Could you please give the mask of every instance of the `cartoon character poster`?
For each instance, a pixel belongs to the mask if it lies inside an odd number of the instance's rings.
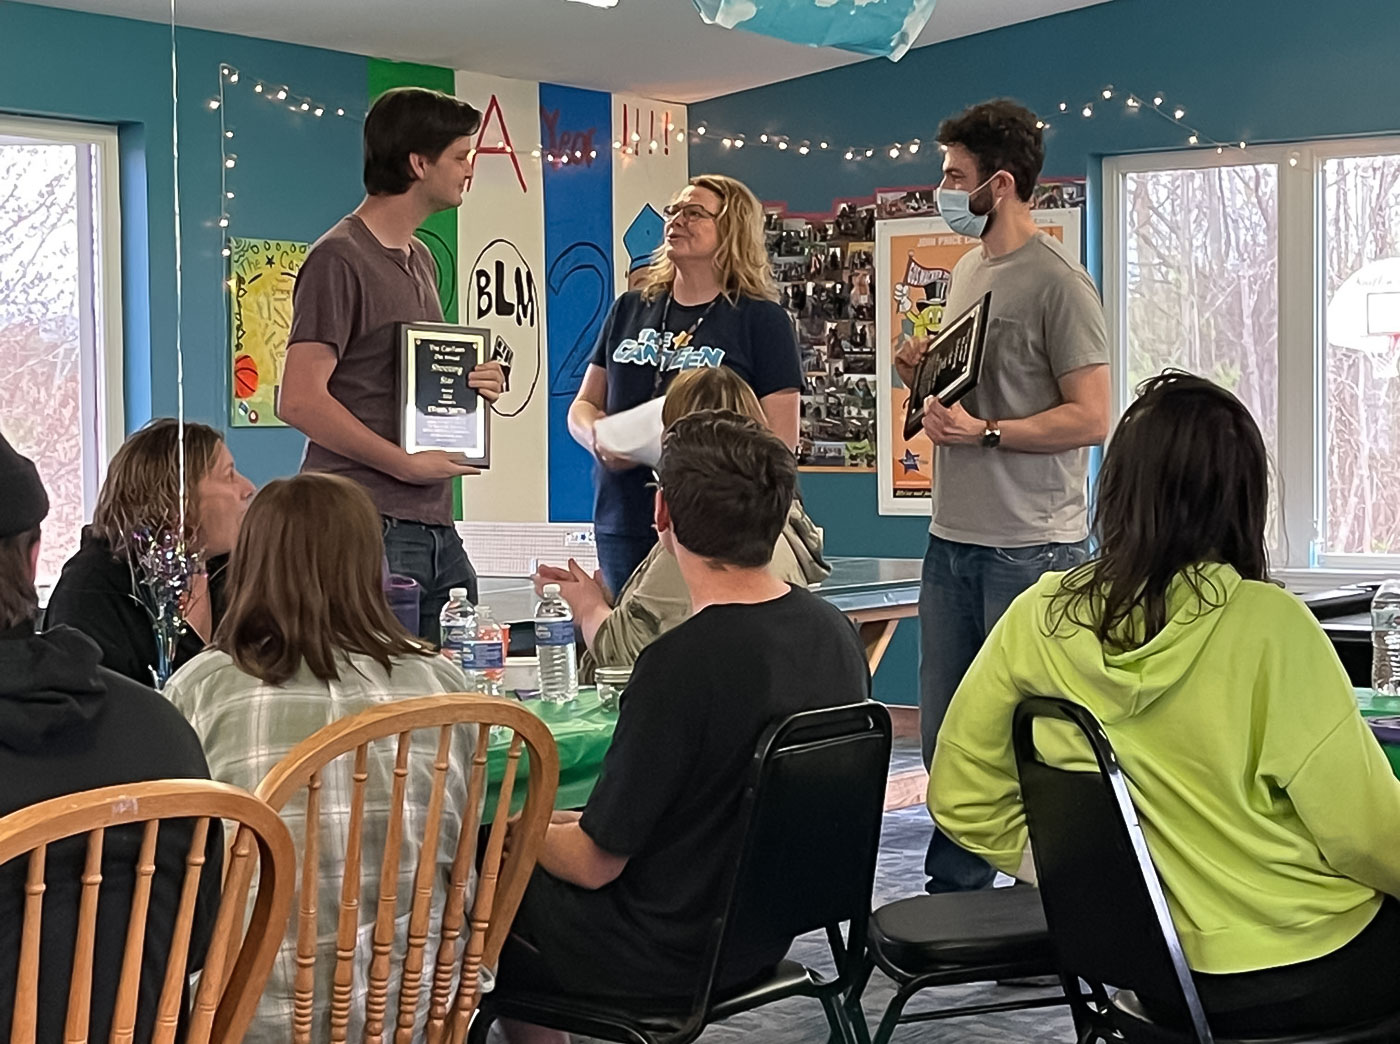
[[[909,441],[902,436],[908,391],[892,365],[897,351],[910,340],[935,335],[942,326],[953,268],[964,254],[978,246],[978,240],[955,234],[940,217],[922,217],[878,222],[876,232],[876,285],[881,294],[876,303],[876,375],[882,430],[877,457],[879,512],[885,515],[927,515],[933,471],[933,446],[922,432]],[[1081,256],[1081,211],[1073,209],[1033,210],[1033,219],[1042,230],[1064,242],[1075,256]],[[987,351],[996,350],[989,341]]]
[[[309,248],[307,243],[230,237],[229,279],[231,323],[231,424],[236,427],[260,427],[283,426],[274,409],[285,361],[291,319],[292,287]]]

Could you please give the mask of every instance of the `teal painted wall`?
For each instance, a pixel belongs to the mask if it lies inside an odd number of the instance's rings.
[[[231,234],[311,241],[358,203],[360,196],[360,124],[356,118],[316,118],[264,100],[252,93],[250,79],[262,78],[361,115],[367,106],[367,60],[358,56],[222,34],[181,30],[178,34],[180,182],[183,246],[183,341],[186,415],[228,429],[227,308],[219,228],[220,124],[205,102],[217,93],[220,62],[240,69],[242,84],[227,93],[225,117],[239,161],[230,175]],[[115,125],[119,130],[123,229],[123,306],[127,429],[176,410],[174,192],[169,26],[0,1],[0,113]],[[290,429],[229,429],[229,442],[241,469],[259,483],[297,469],[305,438]]]

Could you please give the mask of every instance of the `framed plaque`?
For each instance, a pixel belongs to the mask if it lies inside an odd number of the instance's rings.
[[[920,360],[910,392],[903,432],[905,439],[913,438],[921,429],[925,400],[934,395],[945,406],[951,406],[975,387],[980,377],[983,359],[991,293],[988,292],[968,309],[953,320],[945,323]]]
[[[465,463],[478,468],[490,467],[490,404],[468,385],[468,377],[474,367],[489,360],[490,333],[487,329],[428,322],[397,324],[400,353],[399,387],[400,409],[400,445],[409,453],[437,449],[463,457]]]

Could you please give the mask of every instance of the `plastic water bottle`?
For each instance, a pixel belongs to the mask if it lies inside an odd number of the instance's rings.
[[[505,632],[503,626],[494,619],[488,606],[479,604],[476,608],[473,642],[473,667],[479,678],[477,690],[492,696],[502,696],[505,668]]]
[[[471,644],[475,631],[475,610],[468,598],[468,591],[464,588],[452,588],[449,593],[449,599],[442,609],[440,615],[440,640],[443,653],[466,673],[469,690],[476,687],[471,666],[472,658]]]
[[[561,703],[575,700],[578,691],[576,653],[572,612],[566,602],[561,598],[559,584],[547,584],[543,589],[543,598],[538,604],[535,615],[535,635],[539,667],[541,698],[547,701]]]
[[[1383,583],[1374,596],[1371,611],[1373,643],[1373,660],[1372,683],[1377,695],[1388,696],[1400,696],[1400,579],[1392,578]]]

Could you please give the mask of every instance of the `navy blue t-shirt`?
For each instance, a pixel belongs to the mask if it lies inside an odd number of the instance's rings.
[[[749,384],[760,399],[775,392],[802,387],[801,361],[793,325],[785,309],[770,301],[740,297],[732,304],[722,296],[710,304],[666,307],[667,294],[646,302],[639,291],[628,291],[616,301],[601,330],[591,363],[607,370],[606,412],[610,415],[638,406],[662,393],[676,373],[689,369],[724,366],[733,370]],[[595,466],[594,530],[614,535],[646,535],[653,521],[650,469],[641,467],[619,472]],[[673,336],[689,329],[704,315],[688,346],[672,349]],[[658,366],[663,378],[658,389]],[[661,330],[663,312],[666,330]]]

